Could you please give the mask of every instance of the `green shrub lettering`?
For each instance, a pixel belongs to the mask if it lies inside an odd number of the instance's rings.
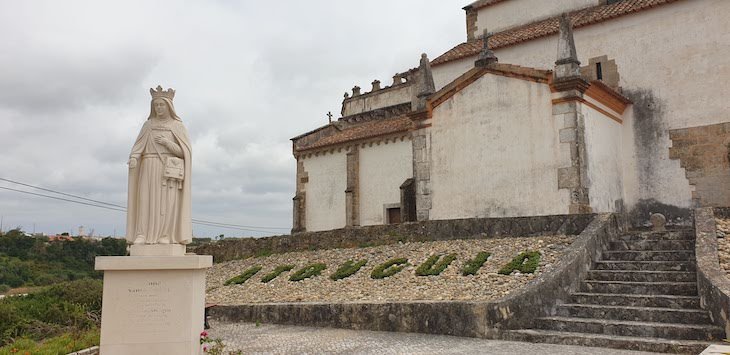
[[[261,282],[266,283],[270,282],[281,274],[285,272],[287,272],[291,270],[296,266],[292,265],[281,265],[276,267],[273,271],[266,275],[261,279]]]
[[[486,261],[487,261],[491,254],[487,252],[479,252],[475,258],[468,261],[464,266],[462,270],[462,275],[466,276],[471,275],[475,275],[481,268]]]
[[[307,266],[299,270],[291,276],[289,280],[296,282],[301,281],[308,278],[318,276],[320,275],[322,271],[326,269],[326,265],[322,263],[315,263]]]
[[[518,270],[522,273],[534,273],[538,266],[539,262],[541,256],[539,251],[526,251],[521,253],[506,265],[502,269],[497,272],[500,274],[507,275],[511,274],[514,270]]]
[[[418,267],[415,272],[417,276],[437,276],[447,268],[456,258],[456,254],[450,254],[441,259],[441,255],[434,255],[430,256],[427,260]]]
[[[373,270],[371,274],[371,278],[376,279],[381,279],[389,277],[399,272],[407,266],[408,259],[404,258],[395,258],[397,259],[392,259],[378,266]]]
[[[259,271],[263,268],[259,266],[255,266],[248,269],[241,274],[230,279],[225,282],[224,285],[226,286],[234,284],[242,284],[244,283],[253,276],[259,272]]]
[[[356,262],[352,260],[348,260],[339,267],[330,277],[331,280],[335,281],[346,278],[358,272],[367,262],[367,260],[363,260]]]

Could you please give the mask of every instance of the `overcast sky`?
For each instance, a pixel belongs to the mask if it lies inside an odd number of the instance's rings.
[[[375,78],[389,86],[392,75],[417,66],[422,51],[432,59],[465,39],[463,7],[470,1],[422,0],[339,1],[335,0],[155,1],[30,1],[0,0],[0,177],[121,205],[126,205],[127,160],[131,146],[150,110],[149,88],[159,84],[176,89],[175,107],[191,135],[193,150],[193,218],[249,226],[284,234],[291,226],[291,200],[295,191],[295,162],[292,156],[290,138],[327,123],[327,111],[339,116],[342,94],[357,84],[367,91]],[[0,212],[5,230],[20,225],[26,230],[47,233],[76,232],[80,224],[100,235],[124,235],[125,213],[27,195],[0,189]],[[194,225],[194,236],[257,236],[271,234]],[[0,180],[0,187],[46,193]]]

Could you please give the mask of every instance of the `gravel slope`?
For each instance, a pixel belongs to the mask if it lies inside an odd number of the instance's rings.
[[[540,273],[552,267],[567,247],[575,240],[576,236],[543,236],[539,237],[521,237],[493,238],[482,240],[456,240],[432,242],[398,244],[365,248],[296,252],[215,264],[207,273],[207,302],[221,304],[269,303],[282,302],[334,302],[432,300],[486,301],[497,299],[526,284]],[[533,274],[500,275],[496,272],[521,252],[526,250],[539,250],[542,255],[537,272]],[[456,253],[458,258],[439,276],[415,276],[415,268],[432,254],[445,254]],[[372,279],[369,274],[379,264],[397,256],[408,258],[411,265],[392,277],[379,280]],[[333,281],[328,278],[342,263],[350,259],[357,260],[367,259],[368,263],[357,273],[343,280]],[[301,267],[316,262],[326,263],[327,267],[320,276],[297,282],[289,282],[289,276]],[[462,276],[460,271],[465,263],[482,250],[493,254],[475,276]],[[261,266],[262,270],[242,285],[222,286],[225,281],[253,266]],[[259,279],[281,264],[295,264],[296,268],[265,284]]]

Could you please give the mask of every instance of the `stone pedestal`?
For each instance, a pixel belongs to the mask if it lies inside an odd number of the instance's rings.
[[[132,256],[96,257],[95,269],[104,271],[101,337],[100,351],[102,355],[131,354],[137,355],[150,354],[200,354],[199,337],[203,330],[205,299],[206,269],[212,266],[212,256],[184,255],[184,246],[171,246],[153,245],[151,246],[135,246]]]

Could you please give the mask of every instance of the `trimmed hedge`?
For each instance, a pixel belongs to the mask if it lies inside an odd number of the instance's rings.
[[[441,259],[441,255],[432,255],[423,263],[416,269],[415,274],[418,276],[436,276],[440,274],[456,259],[457,254],[450,254]]]
[[[322,263],[315,263],[307,266],[299,270],[288,279],[295,282],[302,281],[302,280],[320,275],[322,271],[326,269],[326,265]]]
[[[408,265],[408,258],[396,258],[388,261],[378,266],[373,270],[371,274],[371,278],[376,279],[381,279],[386,278],[392,276],[401,271]]]
[[[278,266],[271,272],[263,277],[261,280],[262,283],[267,283],[271,281],[283,273],[291,270],[296,266],[292,265],[288,264],[289,265],[282,265]]]
[[[509,275],[515,270],[517,270],[523,273],[534,273],[538,266],[541,255],[539,251],[526,251],[521,253],[510,262],[497,272],[500,274]]]
[[[253,276],[259,272],[259,271],[263,268],[259,266],[255,266],[248,269],[241,274],[230,279],[225,282],[224,285],[226,286],[234,284],[242,284],[244,283]]]
[[[339,267],[330,277],[331,280],[335,281],[346,278],[353,275],[359,271],[367,262],[367,260],[363,260],[356,262],[352,260],[348,260]]]
[[[492,255],[487,252],[479,252],[475,258],[468,261],[464,266],[462,270],[462,275],[465,276],[471,275],[475,275],[478,271],[488,259]]]

